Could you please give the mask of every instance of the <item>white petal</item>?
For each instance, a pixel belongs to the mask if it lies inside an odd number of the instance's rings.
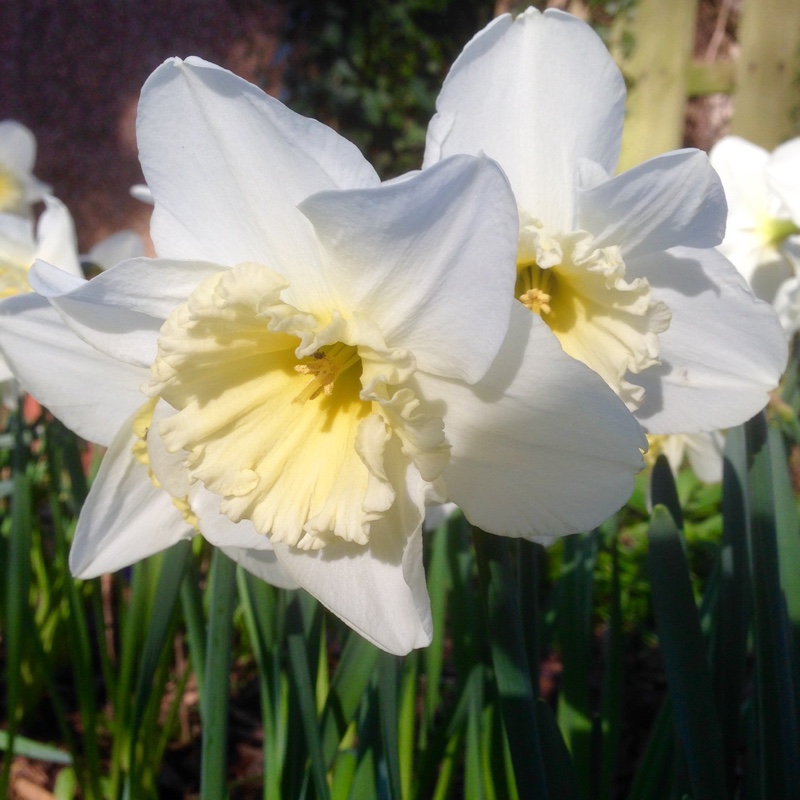
[[[188,61],[170,60],[155,71],[143,87],[137,122],[137,134],[143,171],[156,203],[150,230],[158,256],[204,260],[230,266],[247,260],[262,263],[282,274],[291,283],[309,279],[309,271],[318,261],[310,225],[295,206],[307,196],[321,190],[379,185],[378,176],[356,148],[325,125],[298,115],[251,84],[229,72],[192,57]]]
[[[554,231],[571,228],[578,160],[587,157],[611,173],[615,170],[621,137],[625,96],[624,81],[603,43],[587,24],[568,14],[549,10],[543,15],[531,7],[513,21],[509,15],[499,17],[472,39],[452,67],[437,101],[437,112],[429,126],[424,166],[456,153],[485,154],[497,160],[509,176],[519,207]]]
[[[41,199],[50,191],[50,187],[41,182],[32,175],[36,154],[36,141],[31,131],[25,126],[14,120],[0,121],[0,165],[7,170],[19,181],[22,192],[22,201],[26,204],[31,204]]]
[[[174,506],[170,496],[162,489],[156,488],[149,479],[147,468],[133,457],[132,450],[135,439],[131,419],[122,427],[104,457],[102,463],[80,515],[69,559],[71,572],[77,577],[88,578],[117,570],[165,549],[178,541],[191,538],[194,532]]]
[[[145,248],[143,239],[134,230],[122,230],[102,240],[93,247],[86,256],[87,260],[105,270],[123,261],[145,257]]]
[[[25,126],[14,120],[5,120],[0,123],[0,161],[4,166],[13,167],[20,173],[30,172],[34,166],[36,151],[36,141],[31,131]]]
[[[325,263],[331,285],[335,286],[343,308],[373,319],[390,346],[410,349],[420,369],[473,382],[485,374],[501,344],[513,300],[518,228],[516,208],[509,185],[497,165],[488,159],[462,156],[447,160],[411,178],[374,189],[316,194],[299,206],[312,222],[328,258]]]
[[[716,483],[722,480],[723,467],[724,435],[719,431],[685,436],[687,454],[690,465],[696,476],[705,483]]]
[[[250,521],[234,522],[219,512],[220,497],[206,489],[198,482],[192,486],[189,495],[189,500],[192,511],[196,514],[199,520],[200,531],[207,540],[216,546],[241,548],[255,550],[272,550],[273,546],[267,536],[257,533]]]
[[[83,339],[113,358],[140,366],[150,366],[156,357],[158,330],[172,310],[186,299],[193,289],[205,278],[220,271],[220,266],[201,262],[183,262],[141,258],[121,263],[89,281],[77,280],[44,262],[36,262],[30,273],[31,284],[38,293],[48,298],[70,327]]]
[[[670,328],[659,337],[662,364],[630,378],[646,389],[645,400],[635,414],[648,433],[693,433],[727,428],[747,420],[767,403],[769,391],[775,388],[786,364],[787,356],[786,338],[771,306],[754,298],[736,269],[718,251],[677,248],[669,252],[629,261],[630,273],[648,278],[655,297],[667,303],[672,313]]]
[[[775,248],[765,242],[763,235],[754,228],[743,229],[729,226],[722,244],[718,248],[721,253],[732,262],[740,274],[750,286],[756,296],[769,302],[773,299],[777,288],[775,273],[780,276],[778,283],[785,279],[789,268]]]
[[[73,221],[65,205],[55,197],[49,195],[44,198],[46,207],[37,224],[37,244],[35,257],[55,265],[66,272],[74,276],[83,277],[77,250],[77,238]]]
[[[300,587],[289,575],[278,561],[274,552],[270,550],[255,550],[231,547],[221,547],[220,549],[229,557],[249,572],[267,583],[282,589],[296,589]]]
[[[109,358],[82,341],[64,323],[46,300],[31,293],[11,298],[0,304],[0,345],[15,374],[28,392],[49,409],[71,429],[88,440],[105,445],[109,444],[126,418],[146,400],[138,389],[147,379],[148,371]]]
[[[422,559],[422,535],[419,526],[398,553],[391,541],[376,541],[367,547],[344,543],[334,543],[311,553],[276,542],[275,552],[280,562],[300,585],[370,642],[391,653],[403,656],[413,649],[431,644],[432,624]]]
[[[767,168],[767,179],[771,188],[779,197],[788,210],[795,224],[800,224],[800,137],[787,141],[775,149],[769,160]]]
[[[621,506],[632,492],[634,474],[644,466],[639,448],[646,449],[646,441],[638,425],[623,404],[594,372],[564,354],[551,332],[539,318],[520,305],[513,307],[509,334],[492,370],[475,387],[420,375],[419,380],[427,396],[445,400],[445,432],[452,446],[451,460],[443,475],[449,499],[458,504],[472,523],[492,533],[529,538],[544,542],[563,535],[596,527]]]
[[[724,234],[727,209],[722,186],[706,155],[699,150],[685,149],[658,156],[596,187],[579,193],[579,227],[594,234],[597,246],[618,245],[624,258],[665,250],[675,246],[710,247],[719,244]]]
[[[175,413],[175,410],[164,401],[160,399],[155,406],[146,437],[148,458],[151,470],[159,483],[174,498],[187,498],[191,490],[191,485],[184,464],[187,453],[181,450],[171,453],[167,451],[163,440],[158,432],[159,424],[161,420]]]
[[[768,151],[737,136],[726,136],[714,145],[709,154],[711,164],[718,173],[723,185],[729,208],[729,217],[728,228],[748,226],[770,214],[770,203],[765,171],[769,157]]]
[[[800,328],[800,279],[792,278],[782,284],[775,297],[774,306],[787,337],[792,337]]]

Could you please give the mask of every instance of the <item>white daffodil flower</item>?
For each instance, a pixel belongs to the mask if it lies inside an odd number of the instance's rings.
[[[275,584],[302,586],[373,643],[399,654],[430,642],[431,620],[422,559],[422,527],[427,503],[454,500],[472,522],[492,532],[544,540],[597,525],[627,499],[647,442],[623,404],[592,371],[565,355],[545,324],[512,299],[518,220],[513,194],[502,171],[487,157],[457,156],[407,179],[383,185],[356,148],[325,126],[296,115],[252,85],[207,62],[170,60],[152,75],[141,92],[137,131],[143,171],[155,199],[152,236],[158,258],[125,261],[86,283],[41,262],[34,267],[36,287],[77,336],[58,335],[50,308],[14,299],[0,305],[0,339],[30,391],[85,437],[111,445],[78,523],[70,561],[74,572],[85,577],[135,561],[196,530],[252,572]],[[23,356],[22,337],[38,356],[32,369]],[[183,510],[185,526],[173,525],[177,506]],[[62,349],[56,364],[47,354],[53,345]],[[510,268],[485,269],[496,261]]]
[[[54,197],[48,195],[44,197],[45,209],[36,224],[27,217],[9,213],[0,213],[0,299],[33,291],[27,278],[29,270],[37,258],[58,264],[69,273],[76,276],[82,274],[77,252],[77,242],[72,218],[63,203]],[[16,391],[11,370],[0,353],[0,388],[6,405],[15,405]]]
[[[691,149],[664,154],[614,178],[623,127],[625,92],[624,80],[599,37],[578,18],[552,9],[543,14],[531,7],[514,20],[509,14],[497,18],[469,42],[447,76],[428,130],[424,169],[455,153],[483,153],[499,162],[513,186],[520,215],[515,297],[548,325],[567,353],[594,369],[625,402],[648,433],[688,433],[718,429],[741,423],[765,404],[787,361],[787,348],[773,309],[754,299],[735,269],[713,248],[723,236],[726,212],[722,186],[704,154]]]
[[[800,206],[800,137],[779,146],[773,153],[739,137],[727,135],[710,150],[710,161],[720,176],[728,202],[727,230],[719,249],[736,267],[758,297],[774,305],[786,333],[791,337],[800,327]]]
[[[658,456],[663,454],[667,459],[673,472],[676,476],[686,461],[697,477],[705,483],[716,483],[722,481],[725,437],[721,431],[706,432],[708,433],[658,435],[648,436],[649,449],[645,458],[648,468],[653,466]]]
[[[32,173],[36,156],[36,141],[32,132],[25,126],[14,120],[0,121],[0,213],[11,213],[29,216],[32,204],[44,199],[45,195],[50,192],[50,187],[36,179]]]

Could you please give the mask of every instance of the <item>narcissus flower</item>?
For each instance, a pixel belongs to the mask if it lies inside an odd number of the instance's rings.
[[[712,148],[709,156],[722,181],[728,202],[728,216],[725,236],[718,249],[732,261],[758,297],[774,304],[786,332],[790,336],[800,328],[800,199],[800,137],[780,146],[772,153],[739,137],[726,136]]]
[[[0,121],[0,212],[30,216],[31,205],[42,199],[50,190],[48,186],[34,177],[32,173],[36,155],[36,141],[31,131],[25,126],[14,120]]]
[[[45,209],[36,224],[28,217],[7,213],[0,213],[0,299],[32,291],[28,278],[28,273],[37,257],[58,264],[65,270],[73,275],[82,275],[77,252],[77,243],[72,218],[63,203],[51,196],[45,196]],[[0,354],[0,384],[3,388],[6,405],[13,404],[13,385],[8,384],[14,376]]]
[[[494,533],[545,539],[597,525],[625,501],[642,462],[643,435],[625,407],[594,373],[565,355],[543,322],[512,299],[518,220],[513,194],[500,168],[486,157],[456,156],[414,176],[384,186],[357,150],[330,129],[293,113],[246,82],[208,63],[170,60],[153,74],[142,91],[138,122],[139,156],[155,202],[151,234],[159,258],[127,260],[86,283],[41,263],[35,267],[36,286],[76,334],[74,361],[86,364],[80,385],[63,371],[48,390],[42,373],[22,372],[30,388],[57,412],[71,402],[64,419],[90,439],[96,416],[119,427],[103,431],[111,447],[80,519],[70,563],[80,576],[132,562],[186,534],[173,527],[160,544],[157,525],[135,537],[135,508],[128,500],[118,522],[114,504],[129,490],[139,503],[157,496],[160,514],[169,495],[190,525],[266,581],[300,584],[371,641],[397,654],[429,643],[432,624],[422,562],[421,531],[427,502],[453,500],[473,522]],[[47,310],[17,303],[0,306],[0,343],[24,358],[11,341],[19,324],[31,335]],[[114,362],[121,397],[112,410],[97,414],[116,390],[100,364]],[[148,470],[161,489],[140,487]],[[485,270],[486,262],[506,263],[510,268]]]
[[[566,352],[594,369],[632,410],[644,428],[652,433],[712,431],[742,422],[763,406],[785,367],[787,350],[773,309],[754,299],[735,269],[713,247],[721,241],[727,212],[721,184],[704,154],[690,149],[664,154],[614,178],[624,117],[624,80],[598,36],[578,18],[555,10],[541,13],[532,7],[514,20],[508,14],[494,20],[467,45],[447,76],[428,130],[424,168],[456,153],[484,153],[500,163],[512,183],[520,215],[515,298],[551,328]]]
[[[716,483],[722,481],[725,439],[723,432],[715,431],[706,433],[658,435],[648,437],[649,448],[645,460],[648,467],[653,467],[658,456],[662,454],[666,457],[673,472],[676,476],[686,461],[698,479],[706,483]]]

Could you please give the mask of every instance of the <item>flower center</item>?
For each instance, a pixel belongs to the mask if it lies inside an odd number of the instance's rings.
[[[764,241],[768,246],[777,247],[787,238],[792,235],[800,233],[800,228],[790,219],[766,218],[759,227],[759,231]]]
[[[598,373],[632,410],[640,406],[644,398],[643,389],[626,380],[627,373],[637,373],[658,363],[659,348],[658,337],[669,326],[670,312],[664,304],[653,299],[649,284],[644,278],[625,281],[625,265],[617,246],[596,247],[591,235],[583,230],[558,235],[546,231],[542,223],[524,216],[520,234],[515,295],[522,304],[541,317],[558,338],[565,352],[584,363]]]
[[[166,452],[180,458],[189,483],[198,482],[220,498],[219,511],[233,521],[250,520],[257,532],[302,549],[320,549],[335,538],[366,545],[374,525],[407,500],[394,484],[413,461],[425,481],[437,478],[450,456],[441,419],[424,414],[412,380],[416,362],[408,352],[389,350],[371,323],[346,322],[336,309],[322,319],[282,303],[281,292],[287,287],[280,276],[260,264],[241,264],[211,277],[198,286],[185,304],[175,309],[162,327],[148,393],[162,398],[171,408],[156,426]]]
[[[536,263],[519,267],[515,288],[515,295],[528,309],[540,316],[552,314],[551,301],[556,290],[557,280],[552,269],[543,270]]]
[[[313,353],[310,359],[295,366],[294,370],[299,373],[313,376],[304,389],[291,402],[303,404],[318,397],[322,393],[328,397],[332,396],[334,383],[340,375],[355,366],[360,364],[357,348],[339,343],[323,347]]]

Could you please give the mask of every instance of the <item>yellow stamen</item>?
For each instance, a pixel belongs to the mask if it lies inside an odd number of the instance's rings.
[[[518,271],[515,289],[515,294],[522,304],[540,316],[550,314],[552,310],[551,303],[556,285],[556,280],[552,269],[542,269],[534,263],[529,265],[518,266]]]
[[[327,397],[332,395],[334,383],[341,374],[360,361],[356,347],[337,343],[328,347],[324,347],[312,354],[310,360],[305,363],[298,364],[293,368],[296,372],[313,376],[311,380],[301,392],[291,401],[296,404],[304,404],[309,400],[313,400],[323,392]]]

